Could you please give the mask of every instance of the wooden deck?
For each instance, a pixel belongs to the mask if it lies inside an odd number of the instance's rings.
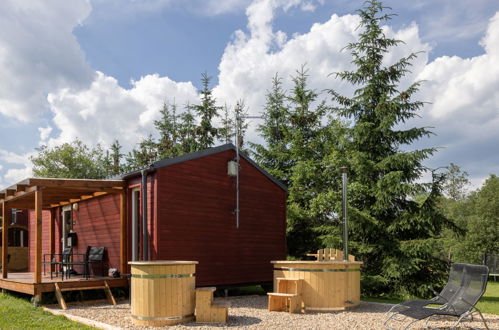
[[[64,288],[79,288],[104,286],[104,281],[107,281],[109,287],[128,287],[128,280],[125,278],[97,277],[92,277],[88,280],[78,276],[70,277],[72,278],[62,280],[59,273],[59,278],[54,276],[51,280],[49,273],[42,277],[42,283],[34,283],[34,273],[9,273],[7,279],[0,278],[0,289],[3,289],[27,294],[34,295],[39,295],[46,292],[55,292],[55,283]]]

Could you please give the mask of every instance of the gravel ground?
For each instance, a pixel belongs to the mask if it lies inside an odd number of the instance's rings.
[[[216,298],[216,302],[230,306],[228,325],[213,325],[191,322],[168,327],[170,329],[180,329],[195,328],[200,330],[205,329],[230,328],[237,329],[241,328],[268,329],[383,329],[384,314],[391,306],[387,304],[363,303],[358,307],[345,312],[321,313],[291,314],[283,312],[267,312],[267,296],[245,296],[242,297]],[[137,327],[132,324],[129,301],[122,301],[116,306],[106,304],[84,305],[71,305],[69,310],[62,312],[108,324],[121,329],[155,329],[150,327]],[[451,318],[447,320],[431,321],[431,327],[443,329],[452,325],[456,318]],[[499,329],[499,315],[484,315],[490,329]],[[472,322],[465,322],[467,326],[484,329],[484,325],[476,319]],[[423,328],[424,321],[416,323],[411,329]],[[408,322],[401,323],[391,322],[392,327],[399,328]],[[59,311],[56,306],[50,308]]]

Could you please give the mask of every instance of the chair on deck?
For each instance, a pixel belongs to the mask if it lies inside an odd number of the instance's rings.
[[[485,292],[488,278],[489,270],[487,266],[481,265],[462,264],[463,266],[462,277],[459,289],[447,302],[439,308],[429,308],[422,306],[416,306],[414,307],[408,306],[404,309],[390,315],[384,323],[385,328],[392,329],[387,325],[390,320],[404,321],[408,317],[415,319],[409,323],[404,329],[407,329],[416,322],[420,320],[427,319],[426,324],[429,322],[431,317],[436,315],[451,316],[458,317],[457,321],[452,328],[456,328],[462,320],[468,317],[472,317],[475,312],[479,314],[484,324],[486,329],[489,329],[487,324],[482,314],[476,305],[479,300]],[[400,318],[395,317],[400,315],[404,317]]]
[[[88,246],[85,254],[74,254],[73,257],[80,260],[72,260],[64,263],[63,266],[66,266],[68,268],[71,266],[83,266],[83,275],[87,280],[90,275],[90,265],[93,264],[100,263],[101,267],[101,276],[104,276],[103,273],[105,247],[92,247]],[[71,272],[66,271],[66,276],[68,279],[71,275]]]
[[[59,270],[63,275],[62,264],[70,260],[71,258],[72,249],[71,247],[67,247],[65,248],[64,248],[62,253],[58,254],[54,253],[50,254],[44,254],[42,263],[43,265],[43,271],[45,275],[45,265],[49,265],[50,267],[50,274],[51,280],[53,277],[53,266],[55,266],[56,278],[58,275]],[[49,260],[47,260],[47,256],[49,256]],[[64,276],[62,276],[62,279],[64,279]]]

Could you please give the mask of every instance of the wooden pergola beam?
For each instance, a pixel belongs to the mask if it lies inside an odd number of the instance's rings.
[[[35,225],[36,223],[35,232],[35,263],[34,282],[38,284],[42,282],[41,274],[42,256],[42,209],[43,197],[42,190],[40,189],[35,191]]]

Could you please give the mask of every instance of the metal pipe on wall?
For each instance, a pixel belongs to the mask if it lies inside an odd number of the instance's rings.
[[[342,204],[343,226],[343,256],[345,261],[348,261],[348,237],[347,214],[347,167],[341,167],[340,169],[342,173]]]
[[[139,235],[139,216],[140,212],[139,211],[140,207],[139,202],[140,191],[137,189],[132,191],[132,205],[131,203],[132,209],[132,261],[138,261],[139,259],[138,253]]]
[[[142,186],[141,184],[142,191],[142,218],[143,247],[143,260],[146,261],[148,260],[148,232],[147,199],[147,176],[148,170],[146,169],[141,170],[142,180]]]

